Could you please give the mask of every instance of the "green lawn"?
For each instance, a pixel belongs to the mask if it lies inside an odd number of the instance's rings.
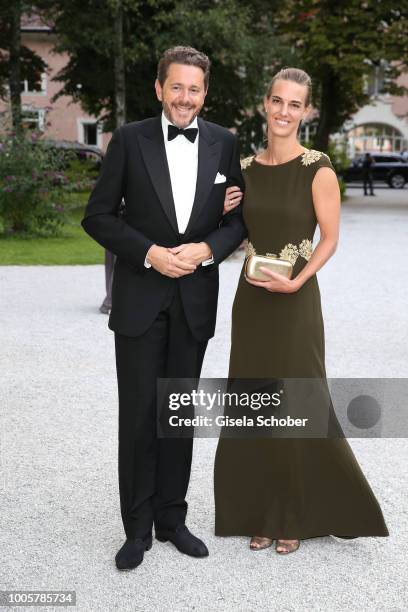
[[[68,224],[64,225],[62,236],[49,238],[20,238],[14,237],[0,238],[0,265],[69,265],[102,264],[104,260],[104,249],[87,235],[80,225],[83,215],[84,207],[88,194],[75,194],[78,206],[70,211]]]

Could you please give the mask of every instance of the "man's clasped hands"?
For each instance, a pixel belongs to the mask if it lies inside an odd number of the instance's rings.
[[[194,272],[197,266],[211,257],[212,255],[210,247],[204,242],[198,243],[188,243],[169,248],[156,245],[152,245],[147,253],[146,260],[158,272],[168,277],[177,278]]]

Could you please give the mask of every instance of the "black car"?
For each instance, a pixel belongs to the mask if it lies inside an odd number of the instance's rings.
[[[370,154],[374,160],[372,167],[373,180],[376,182],[386,182],[390,187],[399,189],[403,188],[408,179],[408,164],[406,159],[401,155],[393,153],[384,153],[374,152]],[[365,153],[359,155],[354,159],[349,167],[343,172],[343,179],[348,183],[363,181],[363,164]]]

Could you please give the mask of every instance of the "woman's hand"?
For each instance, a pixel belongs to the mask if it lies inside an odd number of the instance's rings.
[[[255,286],[263,288],[270,292],[289,293],[293,293],[299,290],[301,285],[296,279],[289,279],[282,275],[271,271],[267,268],[263,266],[259,268],[265,274],[270,277],[270,280],[264,281],[257,281],[246,278],[247,282]]]
[[[229,212],[235,208],[239,205],[242,199],[243,195],[239,187],[235,186],[231,186],[226,189],[226,193],[225,197],[223,215]]]

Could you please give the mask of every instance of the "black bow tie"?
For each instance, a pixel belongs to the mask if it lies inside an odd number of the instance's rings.
[[[190,142],[194,143],[198,132],[198,128],[192,128],[182,129],[170,124],[168,126],[168,142],[174,139],[180,134],[186,137]]]

